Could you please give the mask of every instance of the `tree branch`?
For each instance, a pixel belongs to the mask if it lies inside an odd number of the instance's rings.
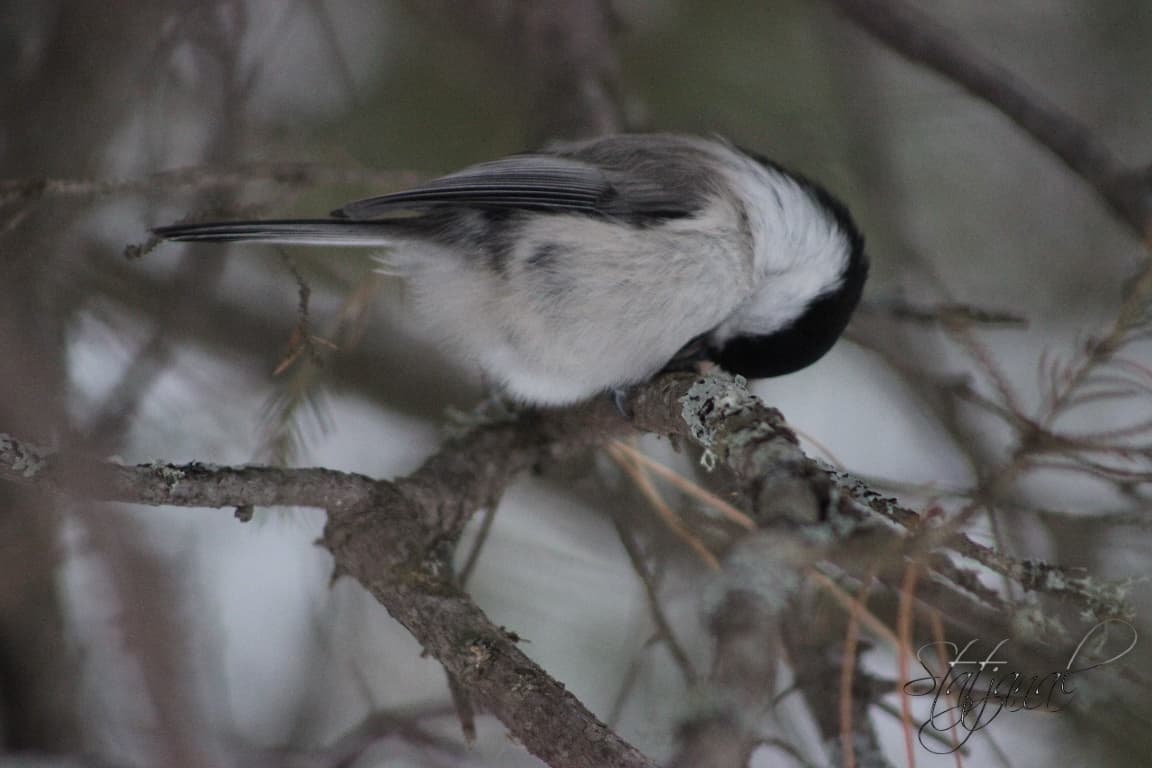
[[[685,759],[726,733],[738,754],[748,755],[759,739],[746,710],[766,711],[759,694],[771,688],[773,666],[758,665],[753,673],[725,648],[770,640],[775,620],[800,592],[802,566],[825,559],[838,564],[846,573],[861,572],[860,562],[887,559],[888,566],[875,572],[890,587],[906,556],[949,544],[930,535],[902,536],[876,520],[891,519],[923,535],[918,516],[847,477],[830,473],[803,453],[779,412],[765,406],[738,380],[718,370],[704,377],[672,373],[634,389],[628,401],[633,421],[623,420],[607,397],[562,410],[530,411],[476,428],[447,444],[412,475],[391,482],[324,469],[152,464],[126,466],[37,449],[0,434],[0,476],[54,490],[131,503],[195,506],[316,506],[329,510],[321,543],[334,555],[335,576],[354,576],[464,686],[475,701],[497,716],[529,750],[554,767],[649,766],[653,763],[608,728],[518,648],[516,635],[494,625],[457,584],[450,565],[456,541],[474,511],[495,505],[514,476],[531,467],[565,460],[605,441],[638,431],[688,437],[707,448],[706,457],[730,470],[758,525],[772,530],[744,539],[725,559],[728,581],[712,623],[719,649],[712,683],[744,704],[694,717],[680,756]],[[732,622],[731,605],[755,606],[756,622]],[[1101,594],[1070,597],[1099,611]],[[1011,568],[1006,558],[1000,565],[1021,579],[1036,569]],[[1044,579],[1035,579],[1024,588],[1044,588]]]

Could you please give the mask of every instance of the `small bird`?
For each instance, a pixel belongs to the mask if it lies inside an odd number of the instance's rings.
[[[861,296],[868,269],[862,237],[844,205],[817,184],[766,159],[721,140],[668,134],[624,134],[567,144],[474,165],[413,188],[349,203],[326,218],[181,224],[154,229],[156,236],[175,241],[232,241],[292,245],[362,246],[387,252],[381,259],[410,284],[415,312],[458,354],[475,363],[511,397],[532,405],[563,405],[643,382],[660,371],[710,361],[749,380],[788,374],[820,360],[842,333]]]

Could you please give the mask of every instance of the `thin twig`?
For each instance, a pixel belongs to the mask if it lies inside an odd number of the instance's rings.
[[[698,681],[698,675],[690,658],[679,641],[662,607],[654,579],[647,566],[645,559],[633,532],[619,514],[613,514],[612,519],[620,540],[643,587],[650,615],[656,627],[659,640],[664,643],[684,678],[685,685],[690,689],[695,687]]]
[[[479,560],[481,554],[487,541],[496,517],[498,507],[492,506],[484,511],[475,539],[458,572],[458,581],[462,587],[466,586]]]
[[[201,191],[218,188],[233,188],[255,183],[269,183],[288,186],[311,186],[325,184],[365,184],[384,191],[414,184],[427,176],[413,171],[378,170],[313,162],[258,161],[225,166],[192,166],[162,171],[138,178],[102,180],[50,178],[0,179],[0,205],[18,202],[26,203],[49,198],[91,200],[117,195],[141,193],[187,188]]]
[[[719,560],[667,504],[641,465],[633,460],[614,444],[607,446],[606,451],[629,476],[671,532],[682,541],[711,569],[715,571],[720,570]]]
[[[915,561],[909,561],[906,565],[904,578],[901,584],[897,622],[900,645],[897,657],[898,661],[899,679],[905,684],[909,679],[909,660],[913,653],[911,645],[914,616],[913,603],[917,581],[919,577],[920,569]],[[912,721],[910,698],[906,688],[902,685],[900,689],[901,715],[903,729],[906,763],[909,768],[915,768],[915,750],[913,739],[914,728]]]
[[[614,448],[625,453],[634,461],[673,484],[677,489],[720,512],[725,518],[749,531],[757,531],[757,525],[750,517],[711,492],[656,461],[640,451],[624,442],[618,441],[612,444]]]

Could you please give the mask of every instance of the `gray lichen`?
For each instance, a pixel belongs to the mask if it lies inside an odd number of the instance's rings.
[[[6,433],[0,433],[0,457],[6,465],[26,479],[33,478],[48,466],[51,451],[22,443]]]

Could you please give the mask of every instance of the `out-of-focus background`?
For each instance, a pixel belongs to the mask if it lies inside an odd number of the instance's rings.
[[[559,131],[566,99],[536,88],[533,66],[550,67],[548,39],[526,50],[519,4],[359,0],[155,0],[109,3],[3,0],[0,6],[0,177],[30,182],[5,186],[0,208],[0,432],[131,461],[275,462],[396,476],[412,471],[441,442],[449,408],[468,409],[485,396],[475,372],[454,366],[408,318],[402,286],[374,274],[363,251],[149,245],[148,227],[194,217],[319,215],[347,200],[527,147]],[[1014,456],[1021,433],[972,400],[1011,394],[1023,413],[1043,410],[1052,360],[1070,363],[1115,321],[1125,282],[1149,255],[1082,182],[989,106],[886,51],[821,2],[631,1],[613,3],[609,36],[594,44],[615,111],[628,129],[720,133],[820,180],[848,203],[866,232],[873,265],[866,306],[848,339],[812,369],[755,388],[803,433],[808,448],[923,508],[951,509]],[[0,485],[0,765],[238,765],[538,766],[493,718],[480,718],[477,745],[464,748],[440,667],[355,583],[328,584],[331,559],[313,544],[324,518],[317,510],[258,510],[256,522],[240,526],[227,510],[137,509],[57,498],[11,483]],[[644,519],[646,503],[603,455],[517,483],[503,500],[469,586],[491,618],[529,640],[525,651],[631,742],[659,760],[673,752],[676,725],[700,703],[663,647],[649,645],[653,621],[608,509],[625,506]],[[1014,0],[999,4],[936,0],[916,5],[1078,118],[1134,168],[1152,159],[1152,5],[1143,0]],[[1148,602],[1147,456],[1123,465],[1130,479],[1060,465],[1003,476],[995,525],[974,517],[972,536],[1028,557],[1084,568],[1096,580],[1137,578],[1128,595],[1140,627]],[[1122,698],[1104,673],[1081,686],[1089,715],[1009,713],[970,740],[965,765],[1146,765],[1149,696]],[[652,523],[666,569],[660,595],[698,669],[710,663],[706,616],[716,577]],[[1092,432],[1136,426],[1152,418],[1149,397],[1107,396],[1060,416],[1060,427]],[[1027,324],[970,322],[960,333],[908,318],[906,308],[967,304],[1027,319]],[[803,709],[785,700],[766,732],[821,765]],[[899,764],[903,737],[899,719],[876,711],[878,727]],[[1147,374],[1149,345],[1134,337],[1122,350],[1137,379]],[[301,283],[310,288],[306,333],[325,340],[301,347]],[[766,746],[755,765],[802,765]],[[955,765],[955,759],[918,751],[917,766]],[[683,461],[654,439],[644,445],[666,462]],[[1148,670],[1144,644],[1125,663]],[[379,714],[364,740],[353,729]]]

